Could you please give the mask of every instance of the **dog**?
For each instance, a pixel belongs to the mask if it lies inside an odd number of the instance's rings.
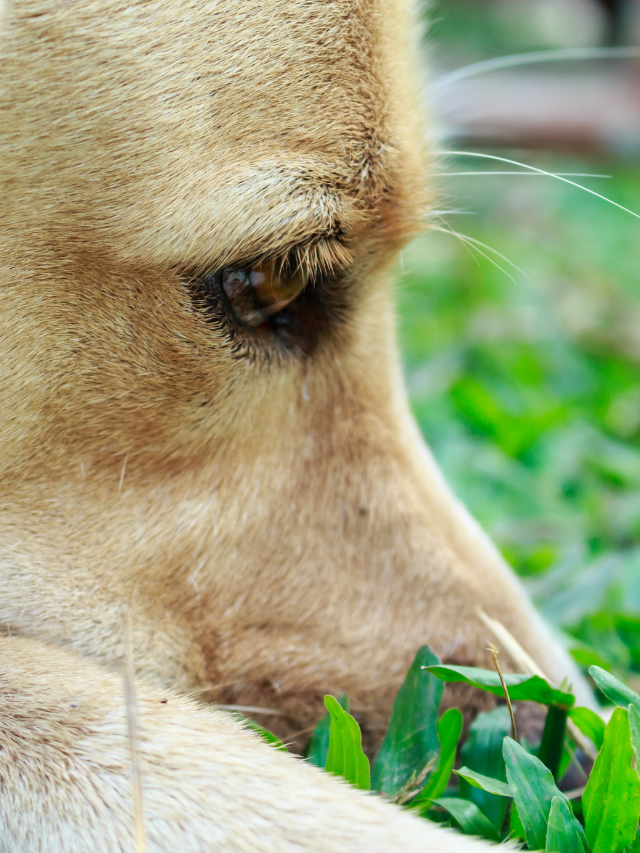
[[[186,851],[423,851],[469,853],[484,846],[360,792],[266,744],[214,705],[258,706],[275,712],[263,720],[293,742],[321,716],[323,694],[348,693],[371,750],[380,737],[395,694],[418,647],[428,642],[445,661],[486,665],[487,632],[478,611],[500,620],[553,680],[569,678],[588,703],[588,689],[534,612],[514,575],[444,482],[410,415],[397,354],[390,280],[398,249],[422,228],[430,200],[414,12],[402,0],[13,0],[4,7],[0,25],[0,325],[0,493],[0,846],[10,851],[131,851]],[[131,731],[119,668],[129,638],[135,677],[144,834],[136,836],[131,778]],[[455,696],[471,714],[476,700],[470,692]]]

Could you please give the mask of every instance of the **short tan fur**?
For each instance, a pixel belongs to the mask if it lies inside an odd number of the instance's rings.
[[[445,660],[487,665],[487,633],[477,609],[501,620],[552,678],[579,680],[567,658],[549,636],[494,547],[451,494],[416,429],[406,401],[395,343],[391,271],[398,249],[420,228],[430,199],[416,80],[418,30],[409,3],[392,0],[11,0],[0,18],[0,621],[0,839],[10,851],[106,851],[135,849],[124,694],[118,677],[129,619],[140,700],[141,760],[150,851],[464,851],[481,847],[343,786],[293,757],[274,752],[226,716],[185,697],[278,709],[266,723],[290,738],[318,719],[323,694],[348,692],[370,745],[376,744],[403,674],[420,644],[429,643]],[[303,268],[310,281],[281,324],[247,330],[201,290],[209,275],[224,268],[273,261]],[[476,697],[459,694],[471,711]]]

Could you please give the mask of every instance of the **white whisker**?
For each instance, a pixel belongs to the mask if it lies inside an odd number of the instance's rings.
[[[471,211],[455,209],[451,209],[449,210],[433,210],[429,212],[429,215],[433,217],[437,217],[453,215],[476,215],[475,211]]]
[[[128,459],[128,453],[125,457],[122,467],[119,481],[118,490],[119,494],[121,492],[124,478]]]
[[[467,244],[468,248],[472,248],[507,276],[515,283],[517,283],[514,277],[506,270],[502,267],[489,255],[481,250],[484,249],[489,252],[498,257],[507,264],[530,280],[530,276],[508,258],[492,247],[474,238],[456,231],[448,227],[436,226],[432,226],[432,230],[436,230],[456,236],[463,244]]]
[[[500,57],[473,63],[445,74],[435,80],[431,84],[431,93],[464,80],[487,73],[519,66],[569,61],[581,61],[611,59],[628,59],[640,57],[640,48],[634,47],[613,47],[609,48],[569,48],[565,49],[529,52]]]
[[[480,171],[430,173],[430,177],[472,176],[497,175],[501,176],[508,175],[533,177],[548,176],[535,173],[518,171],[514,170],[510,171],[504,171],[482,170]],[[608,175],[587,173],[573,173],[555,172],[550,174],[557,177],[574,177],[597,178],[609,179],[613,176]]]
[[[457,232],[446,223],[441,226],[431,225],[430,229],[442,232],[454,237],[458,238],[461,244],[469,254],[475,263],[479,266],[480,263],[474,253],[473,248],[468,241],[465,240],[463,235]]]
[[[476,157],[505,163],[523,168],[532,172],[550,177],[577,188],[606,202],[639,219],[640,219],[640,214],[637,213],[610,199],[559,174],[553,173],[513,160],[495,155],[492,155],[479,152],[447,151],[443,154],[450,156]]]

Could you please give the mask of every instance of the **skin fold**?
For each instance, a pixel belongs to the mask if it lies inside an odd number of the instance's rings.
[[[481,846],[344,786],[293,757],[277,753],[206,702],[257,705],[278,710],[260,721],[292,741],[320,717],[323,695],[348,693],[371,750],[380,739],[397,689],[418,647],[428,642],[445,661],[488,666],[488,632],[477,611],[499,619],[552,679],[572,681],[582,703],[591,703],[587,688],[540,621],[501,556],[447,487],[410,416],[395,341],[391,272],[398,251],[420,228],[429,205],[428,164],[415,75],[418,31],[410,6],[398,0],[13,0],[0,12],[0,626],[0,841],[9,851],[135,850],[126,715],[120,676],[128,624],[140,706],[141,768],[150,851],[470,851]],[[247,268],[305,274],[306,287],[291,304],[258,327],[246,326],[219,281],[223,271]],[[451,696],[471,714],[481,701],[470,691]]]

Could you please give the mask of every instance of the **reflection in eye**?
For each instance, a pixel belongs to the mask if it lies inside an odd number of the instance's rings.
[[[221,285],[231,307],[239,321],[251,327],[258,327],[267,322],[268,318],[279,312],[295,299],[305,286],[305,279],[301,272],[289,272],[284,269],[277,269],[274,261],[243,268],[228,267],[221,272]]]

